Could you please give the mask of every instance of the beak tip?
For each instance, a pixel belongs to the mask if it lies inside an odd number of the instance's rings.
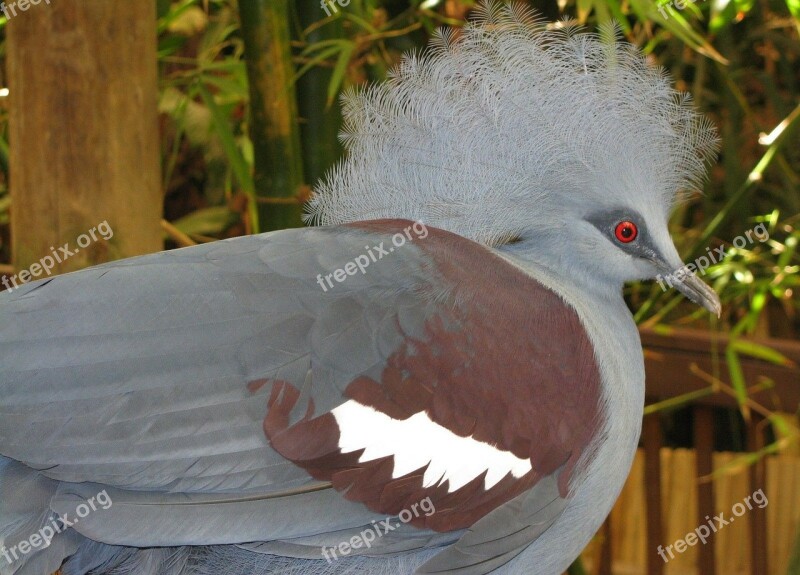
[[[718,295],[714,290],[704,284],[703,284],[705,288],[700,295],[700,305],[719,318],[721,317],[722,305]]]
[[[718,318],[722,317],[721,316],[722,307],[721,302],[717,294],[709,287],[702,285],[706,288],[702,290],[698,290],[699,293],[691,294],[696,297],[691,297],[689,298],[707,310]]]
[[[709,286],[700,280],[698,276],[692,273],[688,273],[681,268],[670,273],[667,277],[672,279],[667,283],[682,293],[689,299],[720,318],[722,307],[718,294]]]

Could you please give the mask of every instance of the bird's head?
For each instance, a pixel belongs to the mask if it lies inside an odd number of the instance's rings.
[[[679,195],[698,189],[716,147],[716,132],[694,109],[688,96],[675,91],[663,71],[649,65],[640,51],[630,44],[617,42],[614,28],[604,29],[599,36],[582,33],[565,24],[544,26],[518,5],[482,4],[475,19],[456,36],[450,29],[439,32],[424,56],[407,56],[388,82],[359,93],[351,92],[344,98],[346,159],[323,180],[309,206],[309,219],[324,225],[379,218],[405,218],[446,229],[588,284],[618,291],[624,281],[669,276],[684,267],[667,230],[668,216]],[[669,282],[695,302],[718,314],[720,305],[716,294],[695,276],[683,273],[669,277]]]
[[[686,270],[668,233],[665,215],[648,211],[642,211],[620,204],[615,207],[590,211],[584,218],[586,224],[582,223],[584,240],[582,247],[586,248],[581,258],[596,276],[605,276],[611,283],[637,279],[658,279],[662,282],[667,281],[692,301],[718,316],[722,310],[718,295],[693,273]]]

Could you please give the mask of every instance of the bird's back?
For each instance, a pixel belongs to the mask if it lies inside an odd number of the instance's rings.
[[[72,529],[90,538],[112,544],[145,546],[194,545],[273,541],[260,549],[302,557],[320,557],[320,546],[335,544],[344,535],[426,499],[439,511],[410,518],[407,526],[381,541],[387,552],[451,543],[462,529],[482,519],[501,542],[493,548],[475,540],[489,556],[508,560],[521,550],[518,542],[502,534],[520,520],[528,530],[541,496],[561,501],[544,523],[554,522],[570,495],[570,476],[603,417],[599,410],[600,381],[591,346],[574,311],[552,292],[484,247],[444,231],[426,228],[424,238],[412,231],[412,222],[384,221],[343,227],[296,230],[239,239],[123,261],[29,285],[0,297],[0,454],[41,472],[25,476],[57,494],[45,509],[30,509],[32,525],[105,489],[115,504],[88,517]],[[385,433],[396,428],[407,434],[386,453]],[[436,477],[413,465],[424,458],[439,468]],[[403,476],[392,472],[402,461],[411,466]],[[434,431],[443,439],[437,444],[420,435]],[[378,446],[385,450],[368,459],[362,456]],[[366,414],[379,428],[363,427]]]

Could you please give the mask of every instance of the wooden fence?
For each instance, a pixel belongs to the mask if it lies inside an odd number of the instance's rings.
[[[698,540],[678,553],[674,544],[709,521],[699,521],[696,457],[695,450],[662,448],[660,452],[661,473],[662,541],[652,546],[647,542],[648,500],[653,498],[653,489],[645,479],[645,450],[638,451],[630,477],[609,519],[611,572],[615,575],[649,575],[648,565],[659,561],[666,575],[709,575],[713,573],[728,575],[786,575],[794,537],[800,525],[800,457],[786,454],[768,458],[766,468],[767,482],[754,497],[747,468],[735,473],[719,475],[713,482],[714,492],[713,513],[710,518],[724,514],[719,518],[730,523],[719,528],[720,520],[714,521],[716,530],[707,539],[715,551],[715,572],[704,571],[699,566],[702,546]],[[751,533],[758,514],[763,514],[766,523],[767,559],[766,571],[754,571],[752,559],[753,550]],[[601,535],[586,551],[584,557],[590,573],[600,573],[600,558],[604,551],[604,540]],[[723,452],[714,454],[713,461],[716,470],[728,465],[742,454]],[[749,495],[752,511],[745,503]],[[665,549],[671,545],[673,558]],[[658,554],[660,544],[664,557]]]
[[[697,398],[691,403],[694,414],[693,450],[663,448],[661,412],[644,417],[642,444],[630,477],[608,521],[584,555],[590,574],[606,575],[786,575],[792,545],[800,523],[800,457],[788,451],[762,458],[757,464],[743,466],[735,472],[718,473],[743,454],[714,452],[713,408],[720,406],[736,407],[736,400],[724,392]],[[647,377],[647,404],[654,403],[708,387],[708,373],[729,385],[724,355],[728,341],[726,337],[692,330],[670,329],[669,333],[642,330]],[[793,363],[783,367],[752,358],[741,358],[742,371],[750,386],[768,379],[772,384],[749,397],[769,410],[794,412],[800,404],[800,342],[780,340],[757,341],[780,352]],[[756,451],[765,445],[766,415],[753,403],[746,431],[749,451]],[[684,552],[675,552],[677,540],[693,541],[685,536],[710,521],[719,529],[703,543],[686,544]],[[768,502],[762,509],[752,498],[759,489]],[[724,526],[712,519],[722,513],[735,520]],[[742,510],[749,496],[752,509]],[[715,472],[713,481],[699,481]],[[672,544],[672,558],[665,548]],[[660,545],[668,561],[658,553]]]

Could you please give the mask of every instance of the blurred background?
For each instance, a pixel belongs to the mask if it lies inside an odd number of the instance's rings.
[[[301,225],[302,206],[320,177],[342,157],[340,97],[342,90],[384,80],[405,51],[422,49],[437,26],[463,26],[476,2],[465,0],[18,0],[4,3],[0,20],[0,288],[122,257]],[[620,37],[641,47],[718,127],[721,142],[718,160],[711,168],[704,193],[681,203],[671,221],[673,236],[684,259],[706,267],[704,279],[721,294],[724,315],[718,320],[655,282],[628,285],[625,293],[641,329],[646,358],[648,398],[641,449],[628,484],[610,519],[570,573],[625,574],[800,574],[800,340],[800,130],[800,0],[533,0],[527,3],[549,22],[576,21],[591,30],[612,19],[618,23]],[[757,502],[704,543],[689,544],[686,535],[721,513],[733,517],[748,497]],[[684,551],[665,558],[657,550],[685,539]]]

